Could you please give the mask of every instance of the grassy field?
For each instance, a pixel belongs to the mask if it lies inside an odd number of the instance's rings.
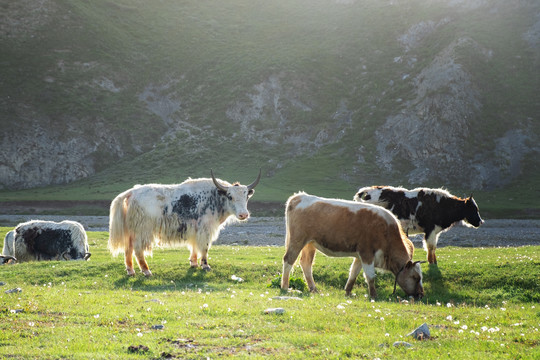
[[[155,276],[147,279],[140,274],[130,279],[125,274],[122,257],[112,258],[107,250],[108,232],[88,232],[92,256],[89,262],[55,262],[25,263],[0,267],[0,336],[0,358],[82,359],[87,358],[101,359],[266,357],[277,358],[364,358],[437,359],[441,357],[465,359],[529,359],[540,358],[540,247],[502,248],[443,248],[439,250],[439,267],[423,266],[426,297],[420,302],[402,302],[392,295],[393,275],[381,273],[377,279],[378,299],[369,301],[364,281],[360,278],[353,297],[346,297],[343,290],[350,264],[350,259],[328,258],[319,254],[314,268],[315,280],[320,290],[319,294],[291,293],[299,299],[281,300],[272,298],[282,295],[279,289],[268,287],[281,271],[282,247],[256,247],[214,246],[210,252],[211,273],[189,268],[187,249],[157,249],[148,263]],[[422,341],[415,340],[406,335],[423,323],[428,323],[433,339]],[[284,314],[265,314],[264,309],[284,307]],[[397,340],[411,343],[411,348],[392,346]],[[425,252],[418,250],[415,258],[425,258]],[[2,239],[9,228],[0,228]],[[18,287],[22,292],[4,293]],[[299,267],[294,275],[302,276]],[[244,281],[233,280],[233,275]]]

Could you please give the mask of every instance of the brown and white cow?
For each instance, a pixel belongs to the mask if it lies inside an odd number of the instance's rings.
[[[19,224],[15,229],[7,233],[4,240],[3,251],[3,255],[4,259],[21,262],[30,261],[55,260],[88,260],[90,256],[87,235],[82,225],[78,222],[66,220],[61,222],[57,222],[40,220],[33,220]]]
[[[261,171],[253,183],[249,185],[232,184],[215,178],[211,170],[211,178],[189,179],[180,184],[165,185],[159,184],[138,185],[120,194],[112,201],[110,209],[110,228],[109,249],[114,256],[124,251],[127,274],[132,277],[135,273],[132,258],[134,252],[142,273],[146,276],[152,275],[145,258],[146,252],[151,254],[154,242],[165,244],[186,244],[191,251],[190,262],[191,267],[198,267],[198,256],[203,270],[210,270],[207,260],[207,254],[211,245],[217,238],[222,227],[235,218],[239,220],[246,220],[250,216],[247,207],[248,200],[254,193],[254,189],[261,177]]]
[[[440,233],[447,230],[454,224],[463,220],[464,225],[469,224],[476,228],[484,222],[480,216],[478,207],[472,196],[463,200],[442,189],[420,188],[409,190],[400,187],[382,186],[360,188],[354,197],[355,201],[383,206],[393,212],[400,222],[404,230],[409,234],[425,233],[424,246],[427,252],[427,259],[430,264],[437,264],[435,252],[438,239]]]
[[[281,285],[282,290],[288,290],[290,272],[299,254],[301,253],[300,264],[310,291],[316,291],[312,273],[312,264],[317,250],[330,257],[354,257],[346,287],[346,295],[350,294],[361,268],[364,270],[364,276],[369,288],[369,295],[373,298],[377,297],[374,283],[375,267],[392,272],[396,277],[396,281],[408,296],[423,297],[422,273],[419,262],[412,262],[414,247],[402,230],[395,216],[387,210],[378,206],[350,201],[324,198],[301,193],[290,196],[286,204],[286,252],[283,258],[283,271]]]

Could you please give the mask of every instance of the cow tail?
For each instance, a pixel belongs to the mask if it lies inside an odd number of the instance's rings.
[[[127,242],[129,241],[126,220],[127,202],[131,194],[130,192],[124,192],[116,197],[111,203],[109,219],[109,238],[108,247],[113,256],[116,256],[125,250]]]

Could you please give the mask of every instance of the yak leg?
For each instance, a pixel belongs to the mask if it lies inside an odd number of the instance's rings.
[[[374,283],[375,274],[375,270],[374,263],[368,264],[362,262],[363,275],[368,286],[369,290],[369,294],[371,298],[375,299],[377,295]],[[354,262],[353,265],[354,267]]]
[[[152,276],[152,274],[145,259],[144,254],[144,250],[140,249],[142,250],[137,250],[135,251],[135,255],[137,259],[137,261],[142,272],[146,277],[148,277]]]
[[[133,258],[132,260],[133,252],[133,240],[134,240],[132,236],[129,236],[128,242],[125,251],[125,262],[127,274],[129,276],[134,276],[135,272],[133,268]]]
[[[202,270],[209,271],[211,270],[211,268],[208,264],[207,258],[208,254],[208,246],[201,251],[201,266]]]
[[[362,262],[360,258],[354,258],[353,262],[351,266],[348,280],[345,287],[346,295],[350,295],[350,294],[362,267]]]
[[[302,249],[297,246],[291,245],[291,241],[285,241],[289,245],[283,258],[283,268],[281,284],[281,289],[286,291],[289,287],[289,279],[290,273],[296,260]]]
[[[316,252],[316,248],[311,244],[307,244],[303,249],[301,253],[300,262],[304,275],[306,281],[311,292],[315,292],[317,291],[313,277],[312,272],[312,266]]]
[[[198,266],[197,257],[197,253],[192,247],[189,260],[190,262],[190,267],[192,268],[196,268]]]

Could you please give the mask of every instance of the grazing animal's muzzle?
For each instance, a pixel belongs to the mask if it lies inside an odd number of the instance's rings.
[[[414,295],[415,300],[421,300],[424,296],[424,290],[422,286],[418,286],[417,291],[415,297]]]

